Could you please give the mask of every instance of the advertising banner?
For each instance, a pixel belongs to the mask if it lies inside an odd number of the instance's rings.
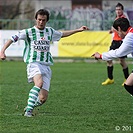
[[[90,57],[93,53],[98,52],[102,53],[103,52],[108,51],[109,47],[111,43],[112,35],[107,31],[87,31],[83,32],[80,32],[68,37],[64,38],[62,38],[59,42],[58,47],[59,57]]]

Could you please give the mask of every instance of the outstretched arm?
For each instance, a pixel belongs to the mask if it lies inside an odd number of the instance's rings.
[[[106,60],[112,60],[112,59],[121,57],[129,54],[133,53],[133,42],[132,44],[133,40],[133,39],[131,35],[133,35],[131,34],[129,35],[127,35],[125,39],[124,39],[122,44],[121,45],[118,49],[107,51],[109,52],[105,52],[101,54],[100,54],[97,52],[92,55],[93,57],[94,55],[95,59],[100,59],[108,61]]]
[[[66,31],[63,31],[63,33],[62,37],[66,37],[76,33],[79,32],[86,31],[84,30],[89,30],[88,27],[84,26],[83,26],[78,29]]]
[[[0,53],[0,57],[3,61],[4,60],[6,59],[5,50],[10,46],[13,41],[10,39],[5,43],[5,44],[1,50]]]

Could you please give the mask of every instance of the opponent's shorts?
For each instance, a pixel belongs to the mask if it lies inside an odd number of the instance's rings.
[[[33,77],[38,74],[41,74],[42,76],[43,82],[42,89],[44,89],[48,91],[49,91],[51,78],[52,74],[52,72],[50,66],[45,65],[37,62],[34,62],[27,65],[27,74],[28,82],[33,82]]]
[[[113,40],[110,47],[110,50],[114,50],[119,48],[121,45],[123,41],[117,41]],[[121,56],[123,57],[119,57],[122,58],[126,58],[128,56]]]

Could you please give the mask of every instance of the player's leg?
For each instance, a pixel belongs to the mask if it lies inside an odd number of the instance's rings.
[[[48,95],[48,91],[44,89],[41,89],[39,96],[41,104],[42,103],[43,104],[47,101]]]
[[[25,113],[24,115],[28,117],[31,117],[32,115],[33,110],[34,108],[35,102],[37,99],[38,95],[40,91],[40,87],[41,88],[43,83],[42,76],[40,68],[40,64],[36,62],[32,63],[31,63],[27,65],[27,74],[28,82],[34,82],[34,85],[32,89],[30,90],[28,99],[27,103],[28,101],[26,108],[24,109]]]
[[[124,84],[125,89],[133,96],[133,72],[132,72],[127,79]]]
[[[125,82],[126,85],[132,86],[133,84],[133,70],[132,72],[129,76]]]
[[[41,89],[39,93],[39,95],[35,103],[35,107],[40,106],[46,102],[48,97],[48,91],[44,89]]]
[[[40,91],[40,87],[41,88],[43,83],[42,76],[41,74],[38,74],[33,77],[34,85],[32,89],[30,90],[29,94],[28,103],[26,107],[26,109],[25,116],[30,117],[32,116],[32,113],[35,106],[35,103],[38,97]]]
[[[113,62],[111,61],[107,61],[107,73],[108,77],[103,83],[102,81],[102,85],[114,84],[112,83],[114,83],[113,74]],[[113,40],[111,43],[110,50],[115,49],[116,49],[117,46],[116,41]]]
[[[124,86],[124,82],[125,82],[129,75],[129,72],[127,62],[126,64],[125,58],[119,58],[121,66],[122,66],[124,77],[125,78],[123,84],[122,82],[122,86]]]
[[[112,59],[111,61],[107,61],[107,70],[108,78],[112,80],[113,78],[113,64]]]
[[[51,74],[51,70],[50,67],[46,66],[47,67],[43,68],[44,73],[42,77],[43,81],[42,89],[40,90],[39,95],[35,103],[35,107],[40,106],[46,102],[48,97],[48,93],[50,88]]]
[[[113,64],[112,59],[111,61],[107,61],[107,71],[108,79],[107,79],[101,84],[104,85],[113,84],[114,83],[113,74]]]

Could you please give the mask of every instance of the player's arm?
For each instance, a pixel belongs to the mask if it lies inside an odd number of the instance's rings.
[[[13,41],[10,39],[5,43],[5,44],[1,50],[0,53],[0,57],[3,61],[4,60],[6,59],[5,50],[11,45]]]
[[[113,32],[113,27],[111,27],[110,31],[109,29],[109,34],[112,34]]]
[[[7,59],[6,58],[5,52],[8,47],[14,42],[14,43],[18,41],[19,40],[25,40],[26,38],[26,31],[24,30],[22,30],[18,32],[9,39],[4,45],[0,52],[0,58],[3,60]]]
[[[132,43],[133,39],[132,41],[132,36],[127,36],[125,40],[124,38],[122,45],[117,49],[108,51],[109,52],[105,52],[101,54],[100,54],[97,52],[92,55],[93,57],[94,55],[95,59],[109,60],[113,60],[111,59],[116,58],[128,55],[128,54],[132,53],[133,46]]]
[[[128,42],[127,40],[129,39],[125,40],[124,40],[122,44],[118,49],[112,50],[111,50],[107,52],[102,53],[102,59],[105,60],[110,60],[114,58],[118,58],[124,56],[125,56],[132,53],[133,46],[132,43],[133,40],[131,38]]]
[[[89,29],[87,28],[89,27],[83,26],[78,29],[66,31],[61,32],[63,33],[62,37],[66,37],[76,33],[79,32],[81,32]]]

